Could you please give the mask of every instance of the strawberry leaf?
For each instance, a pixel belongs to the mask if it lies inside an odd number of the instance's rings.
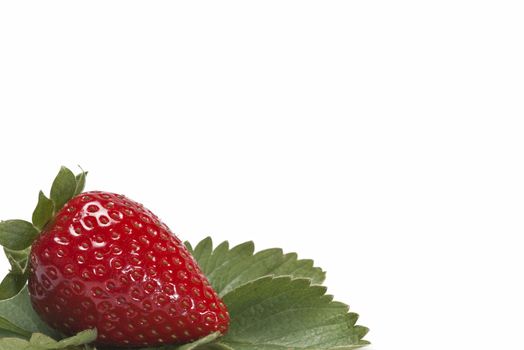
[[[91,343],[96,339],[97,335],[97,331],[89,329],[84,331],[80,332],[74,336],[57,341],[45,335],[40,333],[36,333],[32,335],[29,341],[31,345],[39,347],[43,349],[62,349]]]
[[[31,333],[21,328],[16,326],[6,319],[2,317],[0,317],[0,329],[4,331],[6,331],[12,334],[18,335],[24,337],[29,337]]]
[[[0,316],[15,326],[30,333],[40,332],[53,337],[57,337],[59,334],[47,326],[34,311],[31,304],[27,287],[25,287],[15,297],[5,300],[0,301]]]
[[[85,330],[72,337],[57,341],[41,333],[35,333],[31,335],[29,341],[16,338],[0,338],[0,349],[5,350],[9,350],[13,349],[20,350],[50,350],[61,349],[80,350],[85,347],[79,347],[82,345],[91,343],[96,339],[97,335],[96,330]]]
[[[5,350],[34,350],[29,347],[29,343],[25,340],[17,338],[11,338],[5,337],[7,338],[1,338],[0,341],[0,349]]]
[[[333,301],[332,296],[325,295],[326,287],[311,285],[311,281],[307,279],[292,279],[288,277],[264,277],[238,288],[224,296],[224,301],[228,306],[231,316],[231,324],[229,332],[218,342],[237,350],[246,350],[331,349],[351,349],[364,346],[369,343],[361,339],[367,332],[367,328],[353,325],[358,317],[355,313],[348,313],[348,306],[342,303]]]
[[[55,211],[60,210],[66,202],[70,200],[74,195],[77,187],[77,183],[75,175],[69,169],[65,167],[61,167],[60,171],[55,178],[51,187],[50,196],[55,205]]]
[[[180,346],[174,347],[172,347],[172,350],[192,350],[197,348],[203,345],[210,343],[216,339],[220,337],[221,334],[219,332],[215,332],[205,337],[191,343]]]
[[[234,350],[232,347],[223,343],[217,342],[212,342],[214,343],[207,344],[203,346],[198,347],[196,350]],[[257,349],[253,349],[251,350],[255,350]]]
[[[204,345],[208,344],[220,337],[220,332],[215,332],[203,338],[197,340],[193,342],[182,345],[170,345],[159,347],[138,349],[141,350],[187,350],[200,349]]]
[[[0,245],[13,250],[22,250],[28,248],[32,244],[33,240],[37,237],[39,233],[37,229],[30,223],[26,221],[22,220],[8,220],[0,222]]]
[[[264,276],[287,276],[310,278],[313,284],[321,284],[325,278],[325,274],[319,267],[313,267],[313,260],[299,260],[295,253],[284,254],[282,250],[277,248],[264,250],[254,254],[255,247],[253,242],[246,242],[232,248],[227,241],[220,244],[213,250],[213,240],[209,237],[199,242],[194,250],[188,242],[186,245],[217,292],[222,296],[244,284]]]
[[[52,219],[53,215],[54,208],[54,204],[52,200],[46,197],[42,191],[39,192],[39,197],[37,205],[33,213],[32,217],[32,221],[35,227],[41,229]]]

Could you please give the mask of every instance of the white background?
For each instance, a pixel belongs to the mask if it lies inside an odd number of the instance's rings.
[[[155,211],[182,238],[195,242],[207,235],[237,243],[253,239],[261,249],[276,246],[296,252],[328,270],[329,291],[361,315],[361,323],[371,328],[372,349],[523,349],[523,252],[524,172],[523,101],[524,91],[523,8],[520,1],[264,1],[199,1],[180,3],[157,1],[91,1],[1,2],[0,12],[0,218],[29,218],[40,188],[48,192],[52,179],[62,164],[72,167],[80,164],[89,171],[88,188],[124,193]],[[1,273],[8,269],[2,260]]]

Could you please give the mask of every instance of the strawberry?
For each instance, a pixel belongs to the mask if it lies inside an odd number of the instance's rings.
[[[33,307],[46,323],[63,333],[70,335],[89,328],[96,328],[98,332],[97,344],[112,346],[156,346],[164,344],[190,342],[214,332],[226,333],[229,325],[229,316],[226,307],[201,271],[196,262],[184,245],[153,213],[138,203],[118,194],[96,191],[78,194],[66,202],[45,226],[32,244],[29,262],[29,290]]]

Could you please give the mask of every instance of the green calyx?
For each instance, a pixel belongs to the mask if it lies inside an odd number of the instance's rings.
[[[31,244],[37,238],[41,231],[53,218],[56,213],[72,198],[83,191],[85,183],[87,172],[82,170],[79,174],[75,176],[72,171],[65,167],[61,168],[54,180],[52,185],[49,198],[41,191],[39,192],[37,205],[33,212],[31,222],[17,219],[13,220],[0,221],[0,245],[4,247],[6,255],[11,265],[11,270],[0,284],[0,300],[6,299],[18,294],[25,284],[27,280],[27,258],[29,254]]]

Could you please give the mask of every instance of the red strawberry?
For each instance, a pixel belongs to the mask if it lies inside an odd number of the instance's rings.
[[[46,226],[33,244],[30,257],[29,289],[34,309],[52,327],[68,335],[90,328],[98,329],[97,344],[117,346],[151,346],[192,341],[216,331],[224,333],[228,330],[229,317],[226,307],[217,295],[184,245],[154,214],[139,204],[120,195],[102,192],[85,192],[71,199],[65,205]]]

